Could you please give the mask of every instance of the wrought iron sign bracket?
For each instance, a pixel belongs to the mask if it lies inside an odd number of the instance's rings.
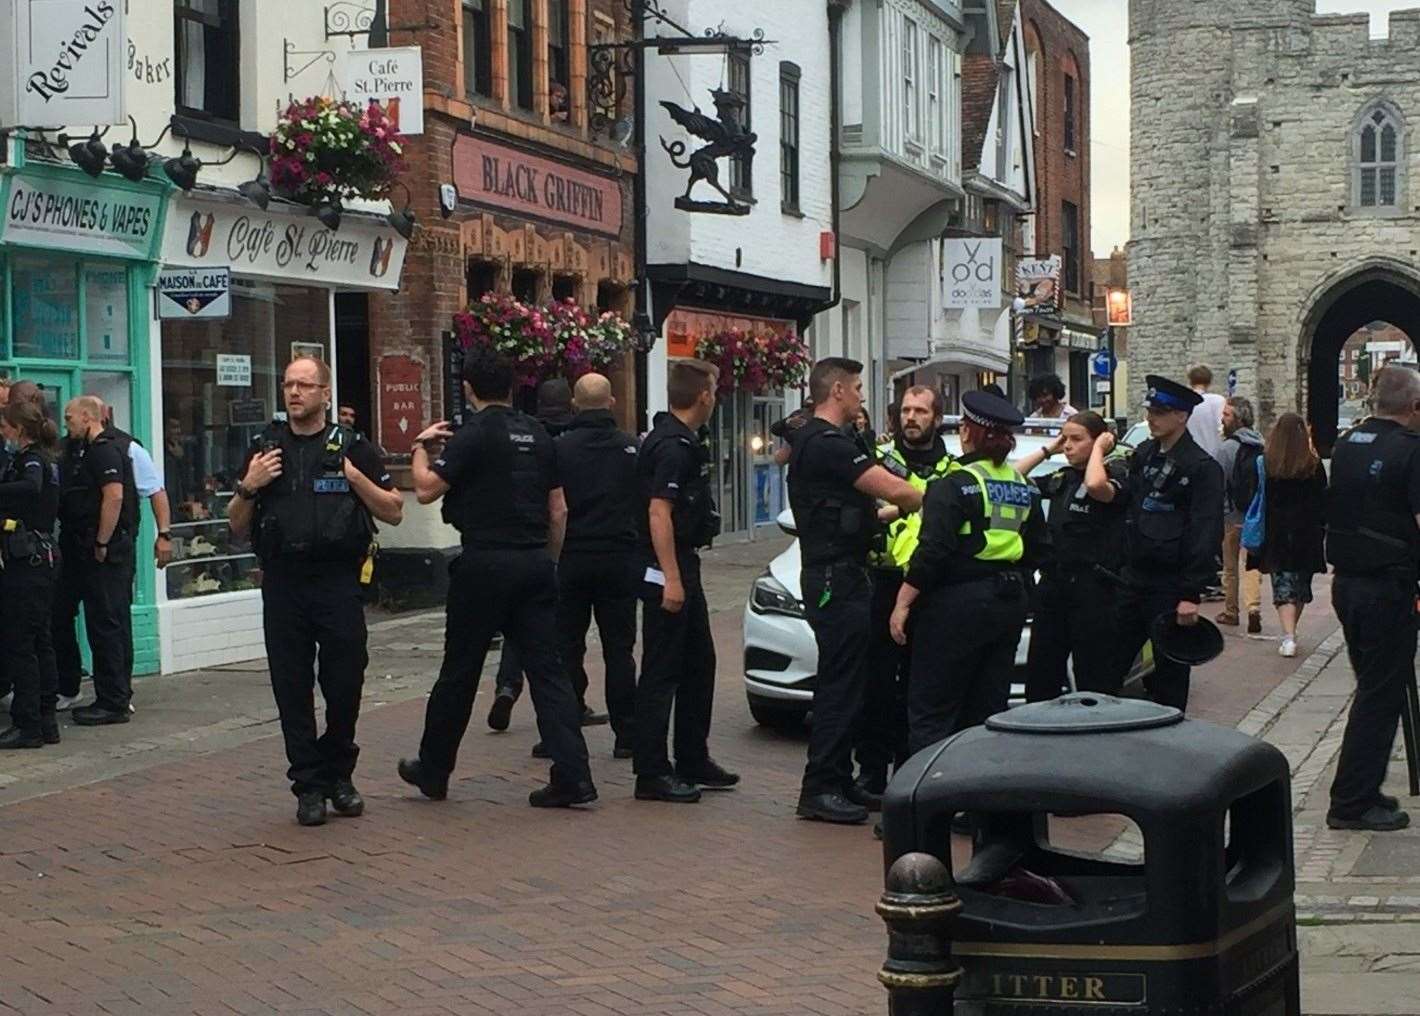
[[[324,28],[326,41],[340,36],[352,40],[358,37],[371,35],[377,9],[366,7],[352,0],[339,0],[324,8]],[[386,33],[427,31],[437,26],[427,21],[423,23],[414,25],[392,25],[385,28]]]

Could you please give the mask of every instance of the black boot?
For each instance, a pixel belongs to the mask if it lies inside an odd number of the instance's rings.
[[[303,792],[298,797],[297,820],[301,826],[317,826],[325,823],[327,816],[325,795],[321,790]]]
[[[343,817],[357,817],[363,814],[365,801],[349,779],[336,781],[333,787],[327,796],[335,813]]]
[[[865,822],[870,815],[867,809],[851,802],[841,794],[828,792],[816,794],[801,793],[796,812],[799,817],[836,824],[859,824]]]
[[[498,689],[487,717],[487,722],[490,729],[500,732],[508,730],[511,715],[516,699],[512,692],[504,689]]]
[[[52,713],[41,717],[41,731],[44,742],[48,745],[61,743],[61,736],[56,716]]]
[[[865,808],[871,812],[881,811],[885,780],[869,775],[862,775],[845,789],[844,797],[852,803]]]
[[[46,743],[42,734],[39,730],[23,730],[17,727],[11,727],[0,735],[0,750],[17,749],[41,748]]]
[[[405,782],[418,788],[423,795],[432,800],[444,800],[447,796],[448,779],[446,775],[441,777],[431,771],[419,760],[401,759],[398,764],[398,774]]]
[[[695,803],[701,799],[701,792],[699,788],[676,775],[665,775],[661,776],[637,776],[634,795],[637,800],[661,801],[675,803]]]
[[[728,771],[708,757],[696,765],[685,766],[677,765],[677,775],[689,783],[712,789],[727,789],[739,784],[740,775]]]
[[[567,784],[551,783],[529,794],[529,804],[534,807],[545,808],[562,808],[591,803],[597,800],[598,794],[590,780]]]

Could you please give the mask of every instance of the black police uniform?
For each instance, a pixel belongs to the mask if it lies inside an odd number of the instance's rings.
[[[1049,542],[1035,598],[1025,691],[1028,702],[1054,699],[1068,687],[1067,661],[1072,659],[1077,691],[1110,691],[1115,684],[1114,624],[1118,584],[1114,577],[1122,559],[1127,463],[1118,457],[1105,462],[1107,475],[1116,499],[1106,504],[1091,497],[1084,484],[1084,470],[1068,465],[1034,482],[1048,504],[1047,523]]]
[[[643,648],[641,676],[637,687],[634,726],[634,770],[639,779],[673,775],[667,743],[672,707],[675,713],[675,769],[692,774],[710,762],[708,739],[712,714],[716,660],[698,550],[709,546],[719,531],[720,518],[710,490],[710,452],[706,442],[671,413],[659,413],[642,444],[637,459],[639,562],[642,569],[640,593],[643,604]],[[650,535],[649,510],[652,498],[671,502],[676,558],[686,601],[677,613],[661,609],[664,584]]]
[[[10,693],[12,689],[8,674],[5,655],[0,652],[0,697]],[[8,466],[12,457],[8,449],[0,442],[0,475]],[[5,603],[3,591],[0,591],[0,611],[3,611]]]
[[[1179,601],[1199,602],[1216,577],[1216,560],[1223,533],[1223,478],[1221,466],[1184,430],[1172,448],[1165,451],[1155,439],[1146,440],[1133,454],[1126,491],[1124,585],[1117,597],[1116,659],[1110,691],[1120,688],[1131,664],[1149,638],[1150,625],[1162,614],[1175,615]],[[1185,710],[1189,696],[1190,668],[1155,653],[1153,674],[1145,680],[1148,689],[1157,702]],[[1150,375],[1147,403],[1190,412],[1202,399],[1188,387]]]
[[[1026,513],[1019,530],[1022,552],[1018,561],[981,560],[992,527],[983,498],[983,480],[969,468],[984,459],[972,453],[958,459],[959,468],[930,487],[925,497],[920,540],[904,581],[921,591],[911,610],[911,668],[908,686],[909,748],[912,754],[965,728],[978,725],[1007,707],[1016,651],[1027,615],[1029,578],[1044,549],[1045,533],[1038,492],[1027,482],[996,481],[1016,511]],[[1019,425],[1020,414],[1017,410],[997,422]],[[1001,404],[1003,413],[1010,403],[974,392]]]
[[[280,448],[282,474],[257,492],[250,537],[261,563],[264,633],[270,675],[289,764],[288,774],[295,796],[317,793],[328,795],[353,776],[359,752],[355,737],[368,652],[360,571],[375,533],[374,522],[344,473],[344,458],[378,486],[392,490],[393,483],[374,447],[345,427],[330,423],[311,435],[296,435],[285,422],[274,421],[255,439],[241,470],[245,477],[252,458],[265,450]],[[318,735],[311,693],[318,678],[325,705],[326,732]]]
[[[58,561],[53,536],[59,505],[59,474],[57,465],[33,445],[11,457],[0,473],[0,599],[5,604],[6,636],[0,654],[6,659],[5,671],[14,691],[10,711],[13,730],[5,735],[4,747],[27,747],[60,741],[56,719],[57,673],[51,634],[51,613]]]
[[[801,586],[807,620],[816,638],[818,661],[807,763],[800,798],[843,793],[852,785],[852,753],[854,736],[864,701],[872,609],[872,587],[866,561],[877,528],[875,500],[854,488],[854,483],[876,464],[873,457],[841,429],[816,416],[793,434],[787,481],[802,557]]]
[[[1414,682],[1417,643],[1416,584],[1420,574],[1420,533],[1415,520],[1420,511],[1420,435],[1394,421],[1371,418],[1339,437],[1333,452],[1328,500],[1326,557],[1334,567],[1333,602],[1342,625],[1357,686],[1342,743],[1337,772],[1331,788],[1329,819],[1355,819],[1381,803],[1380,793],[1405,698],[1405,682]]]
[[[135,544],[138,527],[138,500],[130,457],[113,435],[105,431],[90,441],[70,441],[60,465],[61,488],[59,513],[62,566],[54,601],[52,634],[61,689],[78,688],[81,664],[75,629],[79,605],[83,604],[87,634],[93,662],[93,681],[96,698],[92,711],[107,722],[127,722],[131,694],[131,607],[135,566]],[[122,507],[103,562],[94,559],[103,488],[116,483],[122,486]],[[85,718],[85,711],[74,712],[76,722]]]
[[[552,762],[551,783],[562,788],[583,787],[594,799],[586,745],[580,729],[576,698],[558,654],[556,631],[556,565],[547,550],[550,493],[562,486],[553,441],[536,419],[506,406],[490,405],[472,415],[455,433],[430,468],[450,486],[443,500],[443,517],[462,534],[462,554],[451,563],[444,659],[428,704],[418,763],[426,780],[443,788],[455,766],[459,745],[467,727],[483,665],[493,637],[500,631],[519,648],[530,686],[540,737]]]

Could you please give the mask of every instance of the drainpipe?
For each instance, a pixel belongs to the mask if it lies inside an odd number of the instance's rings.
[[[841,249],[840,230],[841,208],[839,171],[841,160],[840,131],[841,105],[840,87],[841,77],[841,20],[848,0],[830,0],[828,7],[830,35],[830,155],[831,179],[831,218],[834,235],[834,246],[832,296],[824,311],[837,307],[841,301]]]

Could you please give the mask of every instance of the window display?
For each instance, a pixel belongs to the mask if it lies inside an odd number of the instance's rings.
[[[226,516],[248,447],[281,408],[280,381],[295,344],[301,353],[319,351],[329,360],[330,291],[233,279],[231,316],[224,320],[166,321],[163,326],[163,394],[165,483],[173,513],[173,561],[166,571],[168,598],[176,599],[256,588],[260,582],[260,567],[248,543],[232,538]]]

